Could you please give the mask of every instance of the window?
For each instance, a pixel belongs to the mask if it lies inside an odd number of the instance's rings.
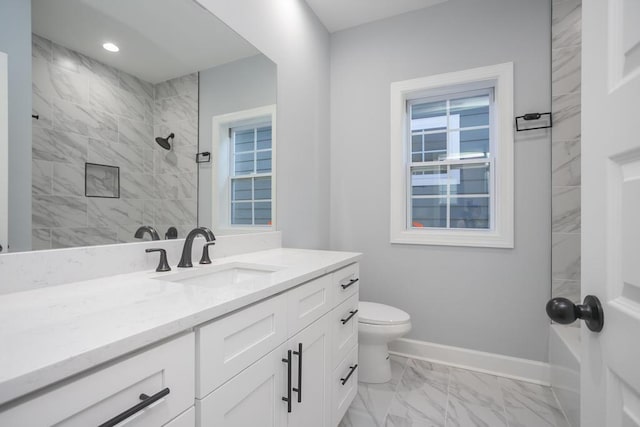
[[[217,116],[213,118],[212,165],[211,175],[213,192],[212,203],[212,225],[219,230],[229,229],[252,231],[275,229],[276,159],[275,105]]]
[[[512,64],[500,65],[406,81],[392,83],[391,176],[391,243],[397,243],[500,247],[513,247],[513,135]]]
[[[254,126],[231,128],[232,170],[230,175],[231,185],[231,211],[230,216],[232,225],[272,225],[271,199],[272,195],[272,128],[270,122]]]

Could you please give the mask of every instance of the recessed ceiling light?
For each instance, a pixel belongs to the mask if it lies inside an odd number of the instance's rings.
[[[103,44],[103,48],[108,51],[111,52],[117,52],[120,50],[118,46],[110,42],[108,42]]]

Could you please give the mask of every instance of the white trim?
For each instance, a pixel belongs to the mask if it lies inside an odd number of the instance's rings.
[[[212,176],[212,214],[211,223],[215,229],[236,230],[243,233],[272,231],[277,229],[276,221],[277,217],[277,210],[276,205],[277,193],[276,165],[277,161],[276,146],[276,104],[265,106],[212,117],[212,153],[214,166]],[[243,126],[266,121],[271,121],[272,131],[272,196],[271,200],[272,206],[272,226],[266,226],[259,225],[248,227],[246,225],[234,226],[230,224],[230,214],[228,208],[230,205],[229,170],[230,161],[229,138],[229,128]]]
[[[6,53],[0,52],[0,243],[3,253],[8,252],[8,161],[8,57]]]
[[[415,244],[514,248],[514,175],[513,124],[513,63],[505,63],[496,65],[391,83],[390,170],[390,242],[398,244]],[[488,83],[495,88],[495,101],[500,113],[495,115],[496,143],[494,147],[498,161],[494,173],[495,179],[494,188],[497,201],[494,210],[494,228],[488,231],[463,230],[408,229],[406,225],[407,211],[407,182],[406,178],[407,158],[405,115],[407,100],[428,94],[441,95],[443,87],[464,85],[468,89],[486,88]]]
[[[549,387],[551,378],[550,374],[551,370],[548,363],[490,353],[421,341],[402,338],[389,344],[390,353],[401,356],[433,362],[514,379],[544,385]]]

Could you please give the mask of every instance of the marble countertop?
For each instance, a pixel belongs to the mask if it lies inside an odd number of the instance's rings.
[[[165,281],[162,276],[185,270],[174,268],[169,274],[144,271],[8,294],[0,296],[0,404],[4,403],[120,356],[189,329],[242,307],[286,290],[313,278],[337,269],[359,260],[359,253],[279,248],[216,259],[208,266],[194,265],[194,270],[214,269],[228,263],[245,263],[275,266],[279,269],[263,278],[245,281],[232,286],[212,288]]]

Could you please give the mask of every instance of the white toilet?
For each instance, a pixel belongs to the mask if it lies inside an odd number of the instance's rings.
[[[385,383],[391,379],[391,373],[388,349],[388,343],[405,335],[412,329],[409,314],[397,308],[377,303],[360,301],[358,309],[358,333],[359,343],[358,380],[367,383]]]

